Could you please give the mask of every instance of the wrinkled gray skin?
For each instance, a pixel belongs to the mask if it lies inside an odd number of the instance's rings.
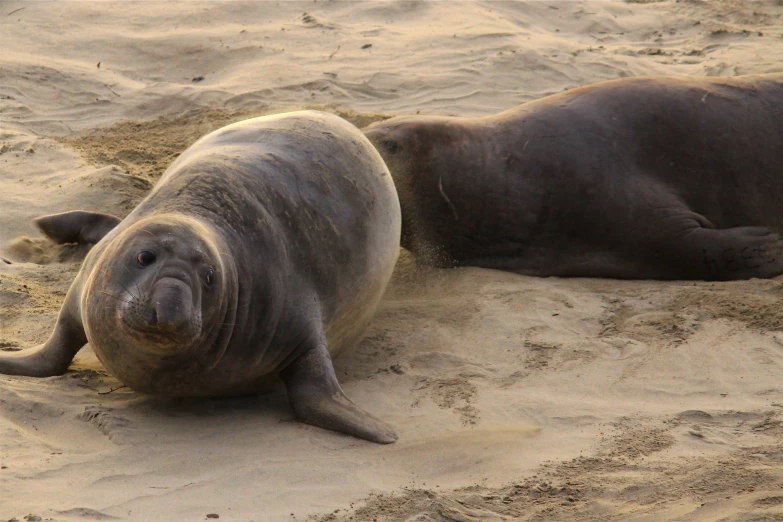
[[[88,342],[108,370],[133,390],[164,396],[226,395],[265,389],[282,377],[295,415],[301,421],[380,443],[392,443],[397,437],[389,426],[357,407],[341,391],[330,360],[358,341],[372,316],[390,278],[399,252],[400,210],[393,182],[380,156],[357,128],[331,114],[307,111],[253,119],[227,126],[202,138],[176,160],[144,201],[126,219],[79,211],[39,218],[37,224],[47,236],[58,242],[94,243],[69,291],[50,340],[37,348],[0,357],[0,373],[43,377],[64,373],[77,351]]]
[[[424,262],[443,266],[474,265],[538,276],[589,276],[623,278],[724,280],[771,277],[783,273],[783,203],[783,74],[705,79],[646,78],[622,79],[579,88],[522,105],[497,115],[474,119],[418,116],[396,117],[367,127],[364,132],[384,157],[397,186],[402,208],[402,244]]]

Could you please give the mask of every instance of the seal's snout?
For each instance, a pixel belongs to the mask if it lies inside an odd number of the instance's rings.
[[[163,332],[177,334],[189,334],[194,324],[193,317],[193,298],[190,286],[180,280],[172,278],[163,278],[155,283],[150,301],[150,306],[145,318],[149,326]]]

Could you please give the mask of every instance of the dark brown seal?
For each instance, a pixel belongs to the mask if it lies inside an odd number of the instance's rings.
[[[404,116],[371,125],[364,131],[385,159],[394,179],[402,203],[402,243],[422,260],[441,265],[474,265],[539,276],[593,276],[627,278],[727,280],[774,276],[783,273],[783,204],[783,74],[739,77],[694,79],[660,78],[621,79],[579,88],[526,104],[494,116],[479,118]]]
[[[372,316],[390,278],[399,252],[400,210],[393,182],[379,154],[354,126],[331,114],[307,111],[253,119],[230,125],[199,140],[174,162],[144,201],[125,219],[79,211],[44,217],[36,222],[53,241],[94,243],[69,291],[50,340],[37,348],[0,357],[0,373],[33,376],[62,375],[78,350],[88,342],[107,369],[130,388],[152,394],[176,396],[236,394],[261,389],[282,377],[296,417],[301,421],[385,444],[397,439],[391,427],[355,406],[340,390],[331,359],[358,341]]]

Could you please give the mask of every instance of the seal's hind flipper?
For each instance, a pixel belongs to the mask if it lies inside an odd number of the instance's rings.
[[[321,344],[301,355],[283,370],[280,374],[286,386],[290,403],[298,420],[305,423],[340,432],[377,443],[388,444],[397,440],[397,436],[391,427],[358,407],[344,395],[337,380],[329,353],[325,345]]]
[[[58,244],[68,243],[95,244],[121,222],[119,218],[106,214],[81,211],[72,211],[58,214],[44,216],[34,219],[35,223],[46,236]]]

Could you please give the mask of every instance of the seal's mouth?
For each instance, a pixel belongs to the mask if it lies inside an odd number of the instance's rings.
[[[187,331],[175,331],[162,329],[148,323],[135,321],[130,317],[125,314],[121,314],[121,322],[125,329],[137,339],[141,341],[146,345],[173,348],[177,347],[186,348],[193,344],[194,340],[198,337],[201,329],[195,329]]]
[[[148,293],[134,305],[124,307],[120,313],[123,326],[146,344],[161,345],[172,348],[178,346],[185,347],[191,344],[200,335],[202,323],[199,297],[196,290],[195,296],[190,283],[175,277],[168,276],[156,279]]]

